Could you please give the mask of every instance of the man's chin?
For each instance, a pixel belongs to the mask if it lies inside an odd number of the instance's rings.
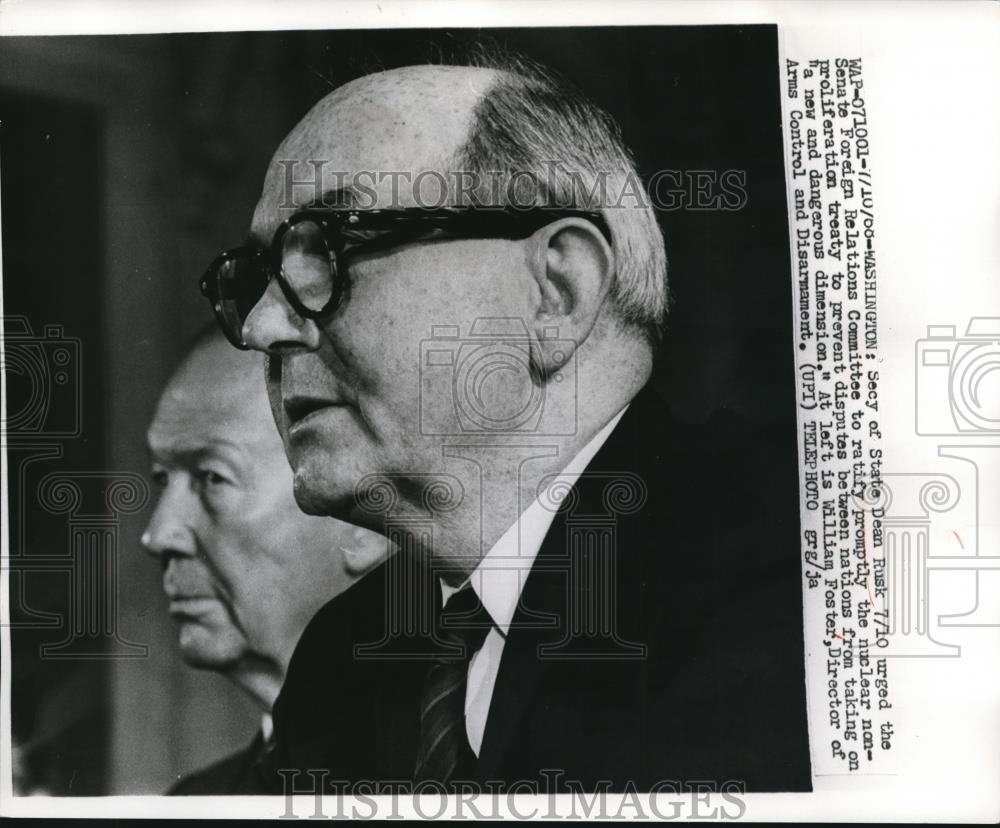
[[[293,486],[294,498],[301,511],[310,515],[343,518],[349,514],[354,504],[353,490],[348,487],[339,486],[335,482],[313,473],[309,469],[301,468],[295,470]]]
[[[179,630],[179,646],[182,657],[187,664],[193,668],[217,671],[224,671],[234,666],[245,656],[246,645],[239,633],[234,630],[215,630],[199,623],[182,621]]]

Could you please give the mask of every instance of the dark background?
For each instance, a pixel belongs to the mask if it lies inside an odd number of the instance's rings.
[[[26,562],[24,556],[66,554],[72,515],[55,515],[38,504],[38,480],[49,471],[146,473],[144,433],[159,391],[186,339],[210,317],[194,283],[214,254],[243,240],[270,155],[286,132],[331,88],[362,74],[404,64],[448,61],[476,38],[516,49],[563,74],[615,117],[644,178],[659,170],[745,170],[747,203],[737,211],[680,209],[658,213],[668,253],[672,309],[654,380],[680,419],[702,421],[719,408],[733,408],[757,423],[761,452],[775,462],[762,474],[794,520],[798,503],[792,374],[791,297],[775,26],[363,31],[36,38],[5,38],[0,55],[0,170],[5,318],[25,316],[43,352],[45,326],[61,325],[63,336],[79,339],[81,435],[69,437],[11,433],[11,441],[40,456],[21,468],[10,453],[11,573],[12,596],[14,733],[27,789],[76,794],[160,792],[177,775],[243,744],[255,725],[252,707],[219,677],[193,673],[181,664],[161,596],[157,567],[139,551],[138,538],[149,510],[114,513],[118,580],[115,631],[94,642],[106,658],[44,658],[39,648],[66,638],[66,623],[42,626],[35,617],[68,618],[71,575]],[[30,389],[9,364],[9,410],[16,411]]]

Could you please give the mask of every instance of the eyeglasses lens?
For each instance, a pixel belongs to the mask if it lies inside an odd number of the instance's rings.
[[[242,328],[252,310],[266,290],[270,279],[259,259],[232,258],[220,265],[216,273],[217,291],[214,307],[216,315],[230,339],[236,342],[242,342]]]
[[[336,260],[327,242],[323,228],[311,221],[303,221],[289,227],[281,242],[281,263],[283,277],[298,299],[307,309],[317,312],[323,311],[332,298],[335,280]]]

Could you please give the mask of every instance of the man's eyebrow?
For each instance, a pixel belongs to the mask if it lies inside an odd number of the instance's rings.
[[[158,448],[147,444],[147,455],[152,462],[167,462],[182,465],[193,465],[207,458],[217,457],[225,461],[232,462],[247,453],[245,447],[238,443],[221,437],[212,437],[208,443],[192,446],[175,446],[169,445]]]
[[[340,209],[357,208],[361,200],[362,193],[350,184],[344,186],[331,188],[326,190],[316,198],[309,202],[296,208],[295,213],[307,210],[338,208]],[[245,246],[265,249],[269,247],[271,242],[271,237],[266,238],[257,233],[251,231],[245,242]],[[370,192],[366,198],[371,199]]]
[[[326,190],[316,199],[306,205],[301,209],[346,208],[358,207],[360,192],[352,185],[347,185],[342,187],[337,187]]]

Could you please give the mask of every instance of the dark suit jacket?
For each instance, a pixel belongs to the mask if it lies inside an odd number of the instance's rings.
[[[805,698],[795,430],[783,428],[788,448],[772,454],[773,441],[726,411],[701,426],[676,423],[650,386],[638,395],[555,518],[527,580],[503,652],[477,768],[478,780],[548,780],[548,790],[578,783],[591,790],[605,779],[618,791],[630,783],[645,791],[660,781],[742,783],[747,791],[809,791],[811,786]],[[328,780],[410,780],[418,738],[419,698],[433,642],[424,635],[390,635],[380,648],[386,658],[357,658],[355,646],[385,638],[387,585],[407,562],[404,551],[319,611],[299,643],[275,710],[275,768],[328,771]],[[613,620],[587,633],[574,633],[569,619],[587,617],[588,606],[613,607]],[[602,605],[593,604],[599,590],[608,590]]]
[[[262,762],[265,756],[266,750],[262,734],[259,732],[247,747],[204,768],[182,777],[166,792],[171,795],[211,795],[234,794],[240,795],[267,794],[273,786]]]

